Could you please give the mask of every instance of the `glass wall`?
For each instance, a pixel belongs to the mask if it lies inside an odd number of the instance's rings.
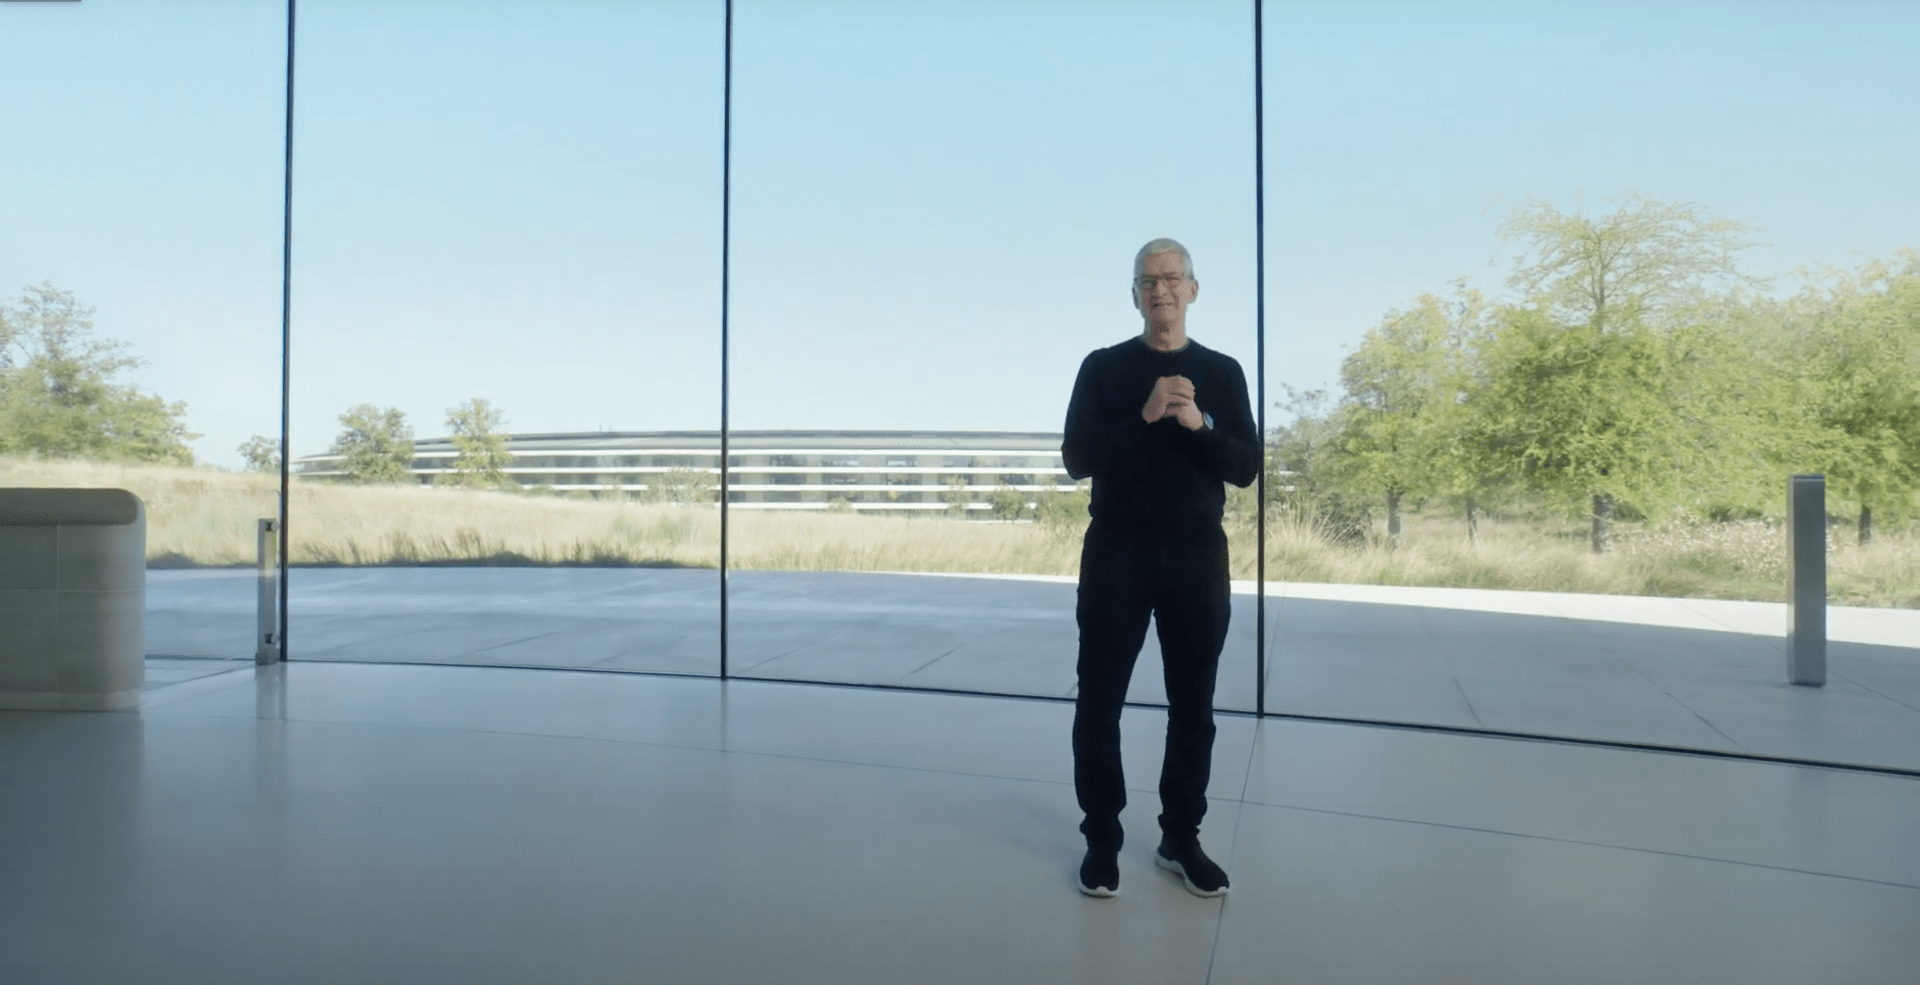
[[[1869,628],[1874,614],[1837,615],[1825,691],[1789,687],[1785,672],[1785,480],[1796,471],[1828,473],[1834,605],[1911,607],[1913,480],[1891,462],[1832,451],[1861,440],[1890,450],[1904,439],[1869,436],[1842,396],[1871,375],[1843,354],[1873,344],[1863,312],[1897,320],[1919,206],[1893,164],[1917,149],[1911,132],[1882,124],[1907,56],[1893,40],[1920,26],[1910,11],[1879,5],[1670,6],[1407,5],[1269,4],[1267,28],[1268,343],[1275,487],[1268,570],[1275,598],[1266,707],[1271,711],[1909,767],[1913,649]],[[1866,548],[1856,534],[1863,506],[1880,522]]]
[[[1134,252],[1154,237],[1180,238],[1192,252],[1202,292],[1189,320],[1194,339],[1253,365],[1250,12],[1244,3],[1187,5],[1175,17],[1144,17],[1136,4],[741,2],[736,6],[731,347],[730,672],[743,675],[1063,697],[1075,688],[1075,586],[1088,494],[1061,467],[1061,433],[1077,370],[1088,352],[1139,336],[1143,323],[1129,296]],[[1252,595],[1245,595],[1221,677],[1252,697]],[[1163,701],[1156,645],[1150,638],[1132,690],[1136,701]]]
[[[718,673],[718,507],[720,195],[722,12],[718,4],[409,3],[310,2],[299,5],[294,226],[290,643],[295,658]]]
[[[1195,258],[1190,334],[1265,382],[1267,413],[1265,695],[1256,694],[1256,493],[1228,490],[1225,522],[1237,587],[1215,704],[1230,709],[1408,724],[1912,768],[1915,648],[1888,611],[1914,607],[1920,448],[1913,445],[1920,208],[1894,164],[1920,152],[1891,97],[1918,14],[1879,5],[1768,5],[1731,20],[1717,4],[1522,9],[1490,4],[1272,4],[1265,10],[1266,363],[1256,360],[1251,10],[1236,0],[1147,16],[1134,4],[739,2],[734,10],[730,350],[721,362],[722,4],[308,2],[299,8],[292,298],[290,648],[296,658],[717,674],[721,667],[722,524],[728,541],[727,669],[736,676],[1059,697],[1074,693],[1074,591],[1089,488],[1066,473],[1059,448],[1070,389],[1085,355],[1139,335],[1129,264],[1149,238],[1179,238]],[[157,685],[241,665],[256,648],[256,524],[277,512],[285,5],[93,2],[0,6],[4,123],[35,150],[0,156],[0,180],[17,190],[0,247],[0,485],[127,487],[147,503],[147,676]],[[1785,477],[1827,475],[1833,636],[1824,692],[1785,683]],[[1157,644],[1149,633],[1131,697],[1162,701]]]
[[[0,250],[0,487],[122,487],[141,498],[146,512],[145,648],[149,688],[252,664],[257,624],[257,520],[277,516],[280,355],[279,275],[284,8],[275,3],[166,5],[95,0],[84,4],[5,4],[0,15],[0,128],[10,135],[0,159],[0,186],[9,190]]]

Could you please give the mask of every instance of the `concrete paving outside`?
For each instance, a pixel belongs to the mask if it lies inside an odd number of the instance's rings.
[[[1786,683],[1785,607],[1779,604],[1468,590],[1269,583],[1267,607],[1267,710],[1284,714],[1492,730],[1920,771],[1920,611],[1832,608],[1826,688],[1797,687]],[[291,571],[289,645],[293,659],[717,674],[719,669],[719,573],[681,568],[299,568]],[[1074,693],[1074,585],[1065,578],[738,571],[729,575],[729,673],[746,677],[1067,697]],[[255,583],[250,570],[149,571],[147,624],[149,688],[250,665]],[[1255,585],[1239,582],[1215,702],[1222,711],[1255,708]],[[1163,702],[1157,643],[1149,632],[1130,694],[1135,702]]]

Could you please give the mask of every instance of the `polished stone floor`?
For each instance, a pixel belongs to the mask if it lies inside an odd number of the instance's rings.
[[[1786,681],[1785,607],[1760,603],[1372,586],[1274,584],[1267,602],[1267,710],[1301,716],[1419,724],[1920,771],[1920,611],[1835,609],[1825,688],[1794,687]],[[704,570],[575,568],[334,568],[291,571],[289,644],[295,659],[718,674],[720,649],[718,573]],[[738,676],[1056,697],[1074,693],[1075,588],[1070,579],[741,571],[729,575],[729,670]],[[147,622],[150,679],[166,683],[221,669],[192,658],[251,654],[255,593],[251,571],[150,571]],[[1219,708],[1256,709],[1256,601],[1250,584],[1240,585],[1216,691]],[[1131,695],[1142,704],[1163,702],[1157,643],[1149,632]]]
[[[1150,864],[1161,711],[1128,709],[1124,735],[1132,798],[1119,899],[1088,900],[1073,887],[1078,849],[1065,702],[567,671],[311,662],[227,671],[153,688],[137,713],[0,712],[0,982],[15,983],[815,983],[1592,983],[1913,983],[1920,953],[1920,780],[1831,769],[1345,724],[1221,716],[1205,842],[1235,880],[1225,899],[1196,899]]]

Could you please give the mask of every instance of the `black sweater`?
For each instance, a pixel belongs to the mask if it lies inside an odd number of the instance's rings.
[[[1094,478],[1089,514],[1098,519],[1132,526],[1173,527],[1221,520],[1224,502],[1223,481],[1245,488],[1256,478],[1263,458],[1242,369],[1234,359],[1191,341],[1178,352],[1159,352],[1137,337],[1087,355],[1080,369],[1067,413],[1062,450],[1066,470],[1073,478]],[[1140,416],[1159,376],[1183,375],[1193,382],[1196,407],[1213,417],[1213,427],[1190,431],[1171,417],[1149,424]]]

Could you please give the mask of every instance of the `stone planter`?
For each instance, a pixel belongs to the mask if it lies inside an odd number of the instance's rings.
[[[138,707],[144,678],[145,508],[137,496],[120,489],[0,488],[0,708],[44,710],[118,710]]]

